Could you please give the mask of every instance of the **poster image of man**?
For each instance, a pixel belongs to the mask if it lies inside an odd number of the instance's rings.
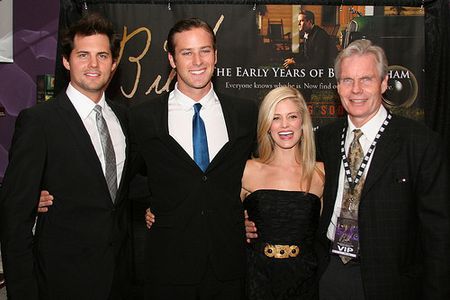
[[[291,65],[299,64],[317,66],[329,65],[333,62],[334,58],[337,53],[336,42],[325,30],[318,25],[315,24],[315,17],[313,12],[308,10],[302,10],[298,16],[298,27],[300,34],[301,41],[299,53],[295,55],[291,58],[287,58],[283,63],[283,67],[287,68]]]

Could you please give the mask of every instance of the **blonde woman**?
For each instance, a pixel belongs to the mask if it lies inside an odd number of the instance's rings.
[[[261,103],[258,120],[258,149],[257,156],[247,162],[242,179],[242,189],[241,198],[248,213],[249,220],[255,223],[258,230],[258,236],[250,242],[247,253],[247,289],[248,299],[312,299],[316,297],[316,289],[315,276],[316,260],[313,249],[313,241],[320,213],[324,179],[324,166],[315,160],[315,145],[310,115],[303,97],[298,90],[288,87],[278,87],[269,92]]]

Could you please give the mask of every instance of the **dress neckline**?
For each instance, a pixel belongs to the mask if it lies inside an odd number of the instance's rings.
[[[309,195],[318,200],[320,200],[320,197],[317,195],[316,194],[304,191],[286,190],[275,189],[265,188],[261,188],[263,189],[258,189],[254,191],[247,195],[244,201],[250,197],[251,195],[263,192],[277,193],[296,194],[302,194]]]

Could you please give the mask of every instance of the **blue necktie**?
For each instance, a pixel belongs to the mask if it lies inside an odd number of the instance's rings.
[[[202,170],[204,172],[207,168],[209,164],[209,159],[208,146],[206,132],[204,123],[199,113],[202,106],[199,102],[193,105],[194,109],[193,124],[193,140],[194,160],[197,164]]]

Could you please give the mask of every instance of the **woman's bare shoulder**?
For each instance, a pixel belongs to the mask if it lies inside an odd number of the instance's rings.
[[[255,171],[260,171],[263,167],[264,169],[265,164],[257,159],[248,159],[246,163],[245,169],[252,172]]]

